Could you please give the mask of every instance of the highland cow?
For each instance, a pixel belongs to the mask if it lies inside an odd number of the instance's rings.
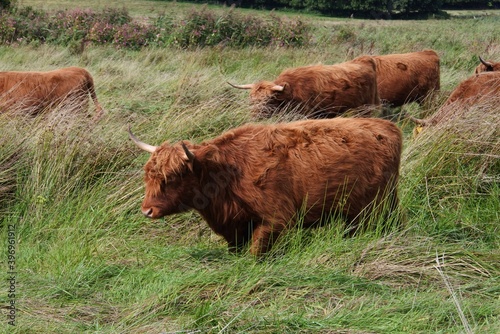
[[[481,57],[479,55],[479,59],[481,63],[475,69],[475,74],[480,74],[478,73],[485,72],[500,71],[500,62],[486,61]]]
[[[95,118],[99,118],[103,112],[96,95],[92,76],[85,69],[77,67],[70,67],[44,72],[20,72],[16,71],[0,72],[0,112],[12,110],[25,110],[34,115],[38,114],[63,102],[66,102],[84,109],[88,104],[88,96],[90,95],[96,106],[96,114]]]
[[[142,149],[152,154],[144,168],[146,190],[141,209],[144,215],[150,218],[157,218],[193,209],[199,212],[214,232],[222,236],[227,242],[230,250],[239,249],[251,240],[250,252],[256,256],[266,253],[280,234],[299,220],[304,228],[326,221],[332,216],[344,217],[353,232],[371,215],[388,214],[397,206],[397,186],[402,146],[402,134],[398,127],[389,121],[375,118],[335,118],[320,120],[309,120],[278,124],[249,124],[230,130],[211,140],[196,144],[185,141],[172,144],[166,142],[159,146],[153,146],[140,141],[129,131],[130,138]]]
[[[294,110],[310,118],[331,118],[342,114],[350,110],[356,110],[365,116],[370,114],[374,106],[380,106],[380,101],[377,88],[376,68],[374,60],[370,57],[363,56],[348,62],[332,65],[315,65],[286,69],[273,81],[261,81],[252,84],[238,85],[229,84],[235,88],[250,89],[250,99],[253,106],[253,113],[257,116],[270,116],[282,110]]]

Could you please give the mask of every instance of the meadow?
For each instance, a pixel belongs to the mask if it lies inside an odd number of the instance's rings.
[[[140,139],[154,145],[182,140],[200,142],[242,124],[253,121],[249,112],[248,92],[232,89],[226,81],[243,84],[276,77],[284,68],[319,63],[339,63],[363,54],[404,53],[431,47],[441,56],[441,90],[433,101],[405,106],[408,113],[421,117],[434,113],[457,84],[473,74],[479,56],[500,61],[500,13],[494,11],[446,20],[390,21],[329,18],[278,12],[279,16],[301,19],[313,28],[311,42],[304,47],[198,47],[184,48],[151,46],[134,50],[112,46],[89,44],[77,52],[70,46],[34,43],[0,45],[0,70],[47,70],[70,66],[83,66],[93,75],[99,100],[107,114],[97,123],[92,122],[93,104],[86,113],[58,109],[36,118],[13,114],[0,114],[0,288],[0,333],[500,333],[500,104],[497,99],[474,107],[461,116],[412,137],[413,125],[393,111],[395,120],[405,135],[399,189],[402,220],[398,225],[375,220],[374,227],[353,237],[343,237],[343,222],[335,219],[327,226],[311,230],[294,229],[283,235],[269,256],[258,260],[248,253],[230,254],[224,241],[212,232],[195,211],[150,221],[139,212],[144,192],[142,167],[149,157],[128,139],[128,125]],[[165,12],[181,17],[194,5],[156,1],[88,1],[84,5],[97,10],[110,6],[127,9],[136,21],[146,22]],[[19,5],[48,10],[82,8],[73,1],[18,0]],[[8,324],[12,300],[15,305],[15,326]],[[269,12],[243,11],[266,18]],[[285,116],[261,122],[287,121]],[[223,7],[208,7],[216,12],[229,10]]]

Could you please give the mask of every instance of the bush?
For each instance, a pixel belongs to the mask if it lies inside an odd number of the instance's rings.
[[[254,16],[245,16],[237,14],[232,8],[220,16],[216,16],[215,13],[204,8],[200,11],[192,10],[185,19],[174,25],[172,35],[172,44],[182,47],[213,46],[220,44],[236,47],[255,46],[285,46],[298,47],[306,45],[309,41],[309,37],[310,27],[300,20],[296,21],[286,20],[271,14],[267,20]]]
[[[141,47],[149,45],[155,39],[156,33],[156,28],[148,25],[143,25],[136,23],[131,23],[122,25],[117,28],[114,35],[112,44],[118,47],[134,49],[140,49]]]
[[[310,27],[300,20],[294,21],[271,15],[266,20],[255,16],[245,16],[238,14],[231,8],[220,15],[205,8],[199,11],[193,10],[188,13],[185,18],[176,21],[164,15],[160,16],[151,23],[145,24],[133,22],[126,9],[105,8],[100,14],[90,9],[82,9],[59,11],[52,15],[26,7],[18,10],[14,13],[5,12],[0,15],[0,43],[8,44],[37,41],[43,43],[47,42],[71,47],[88,41],[99,45],[109,44],[121,48],[137,49],[150,45],[160,46],[195,47],[213,46],[221,44],[234,47],[261,46],[297,47],[306,45],[310,38]]]
[[[24,42],[30,42],[34,40],[45,41],[49,35],[47,16],[45,12],[35,10],[31,7],[25,7],[17,11],[11,12],[3,12],[0,16],[0,42],[4,44],[8,44]]]

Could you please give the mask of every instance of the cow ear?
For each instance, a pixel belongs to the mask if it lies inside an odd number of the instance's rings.
[[[200,160],[205,161],[215,162],[219,162],[220,158],[219,150],[217,146],[215,145],[207,145],[200,149],[198,153],[199,153]]]

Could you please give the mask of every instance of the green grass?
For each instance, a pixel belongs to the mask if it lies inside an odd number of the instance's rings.
[[[7,308],[1,308],[0,333],[450,333],[500,333],[500,182],[499,104],[474,107],[468,116],[412,137],[412,125],[402,120],[399,124],[405,133],[404,150],[399,188],[404,223],[384,233],[375,228],[351,238],[342,237],[342,222],[334,221],[328,226],[311,230],[291,230],[280,239],[270,255],[258,261],[246,252],[239,255],[228,254],[225,244],[195,212],[149,221],[139,213],[144,190],[142,168],[148,156],[133,145],[125,132],[129,123],[139,138],[152,144],[183,139],[202,141],[250,120],[247,92],[233,90],[225,82],[246,83],[275,77],[283,68],[322,62],[340,62],[363,53],[398,53],[434,47],[442,57],[442,90],[436,101],[424,107],[410,106],[411,113],[433,113],[457,83],[472,74],[478,53],[489,59],[500,59],[500,38],[494,31],[495,18],[399,22],[307,18],[316,25],[314,46],[302,49],[235,49],[219,48],[192,50],[154,49],[130,51],[90,46],[80,56],[58,46],[0,46],[0,70],[45,70],[72,65],[85,67],[94,75],[98,97],[108,114],[96,125],[91,121],[92,105],[87,114],[71,114],[63,109],[35,119],[0,114],[0,281],[0,305],[8,304],[7,225],[16,225],[16,328],[7,325]],[[126,1],[132,13],[147,14],[152,2]],[[48,8],[68,7],[74,2],[62,1],[44,2]],[[155,2],[150,14],[172,3]],[[22,4],[40,5],[39,1],[18,1]],[[95,7],[105,2],[96,1],[89,3]],[[180,16],[185,5],[177,4]]]

